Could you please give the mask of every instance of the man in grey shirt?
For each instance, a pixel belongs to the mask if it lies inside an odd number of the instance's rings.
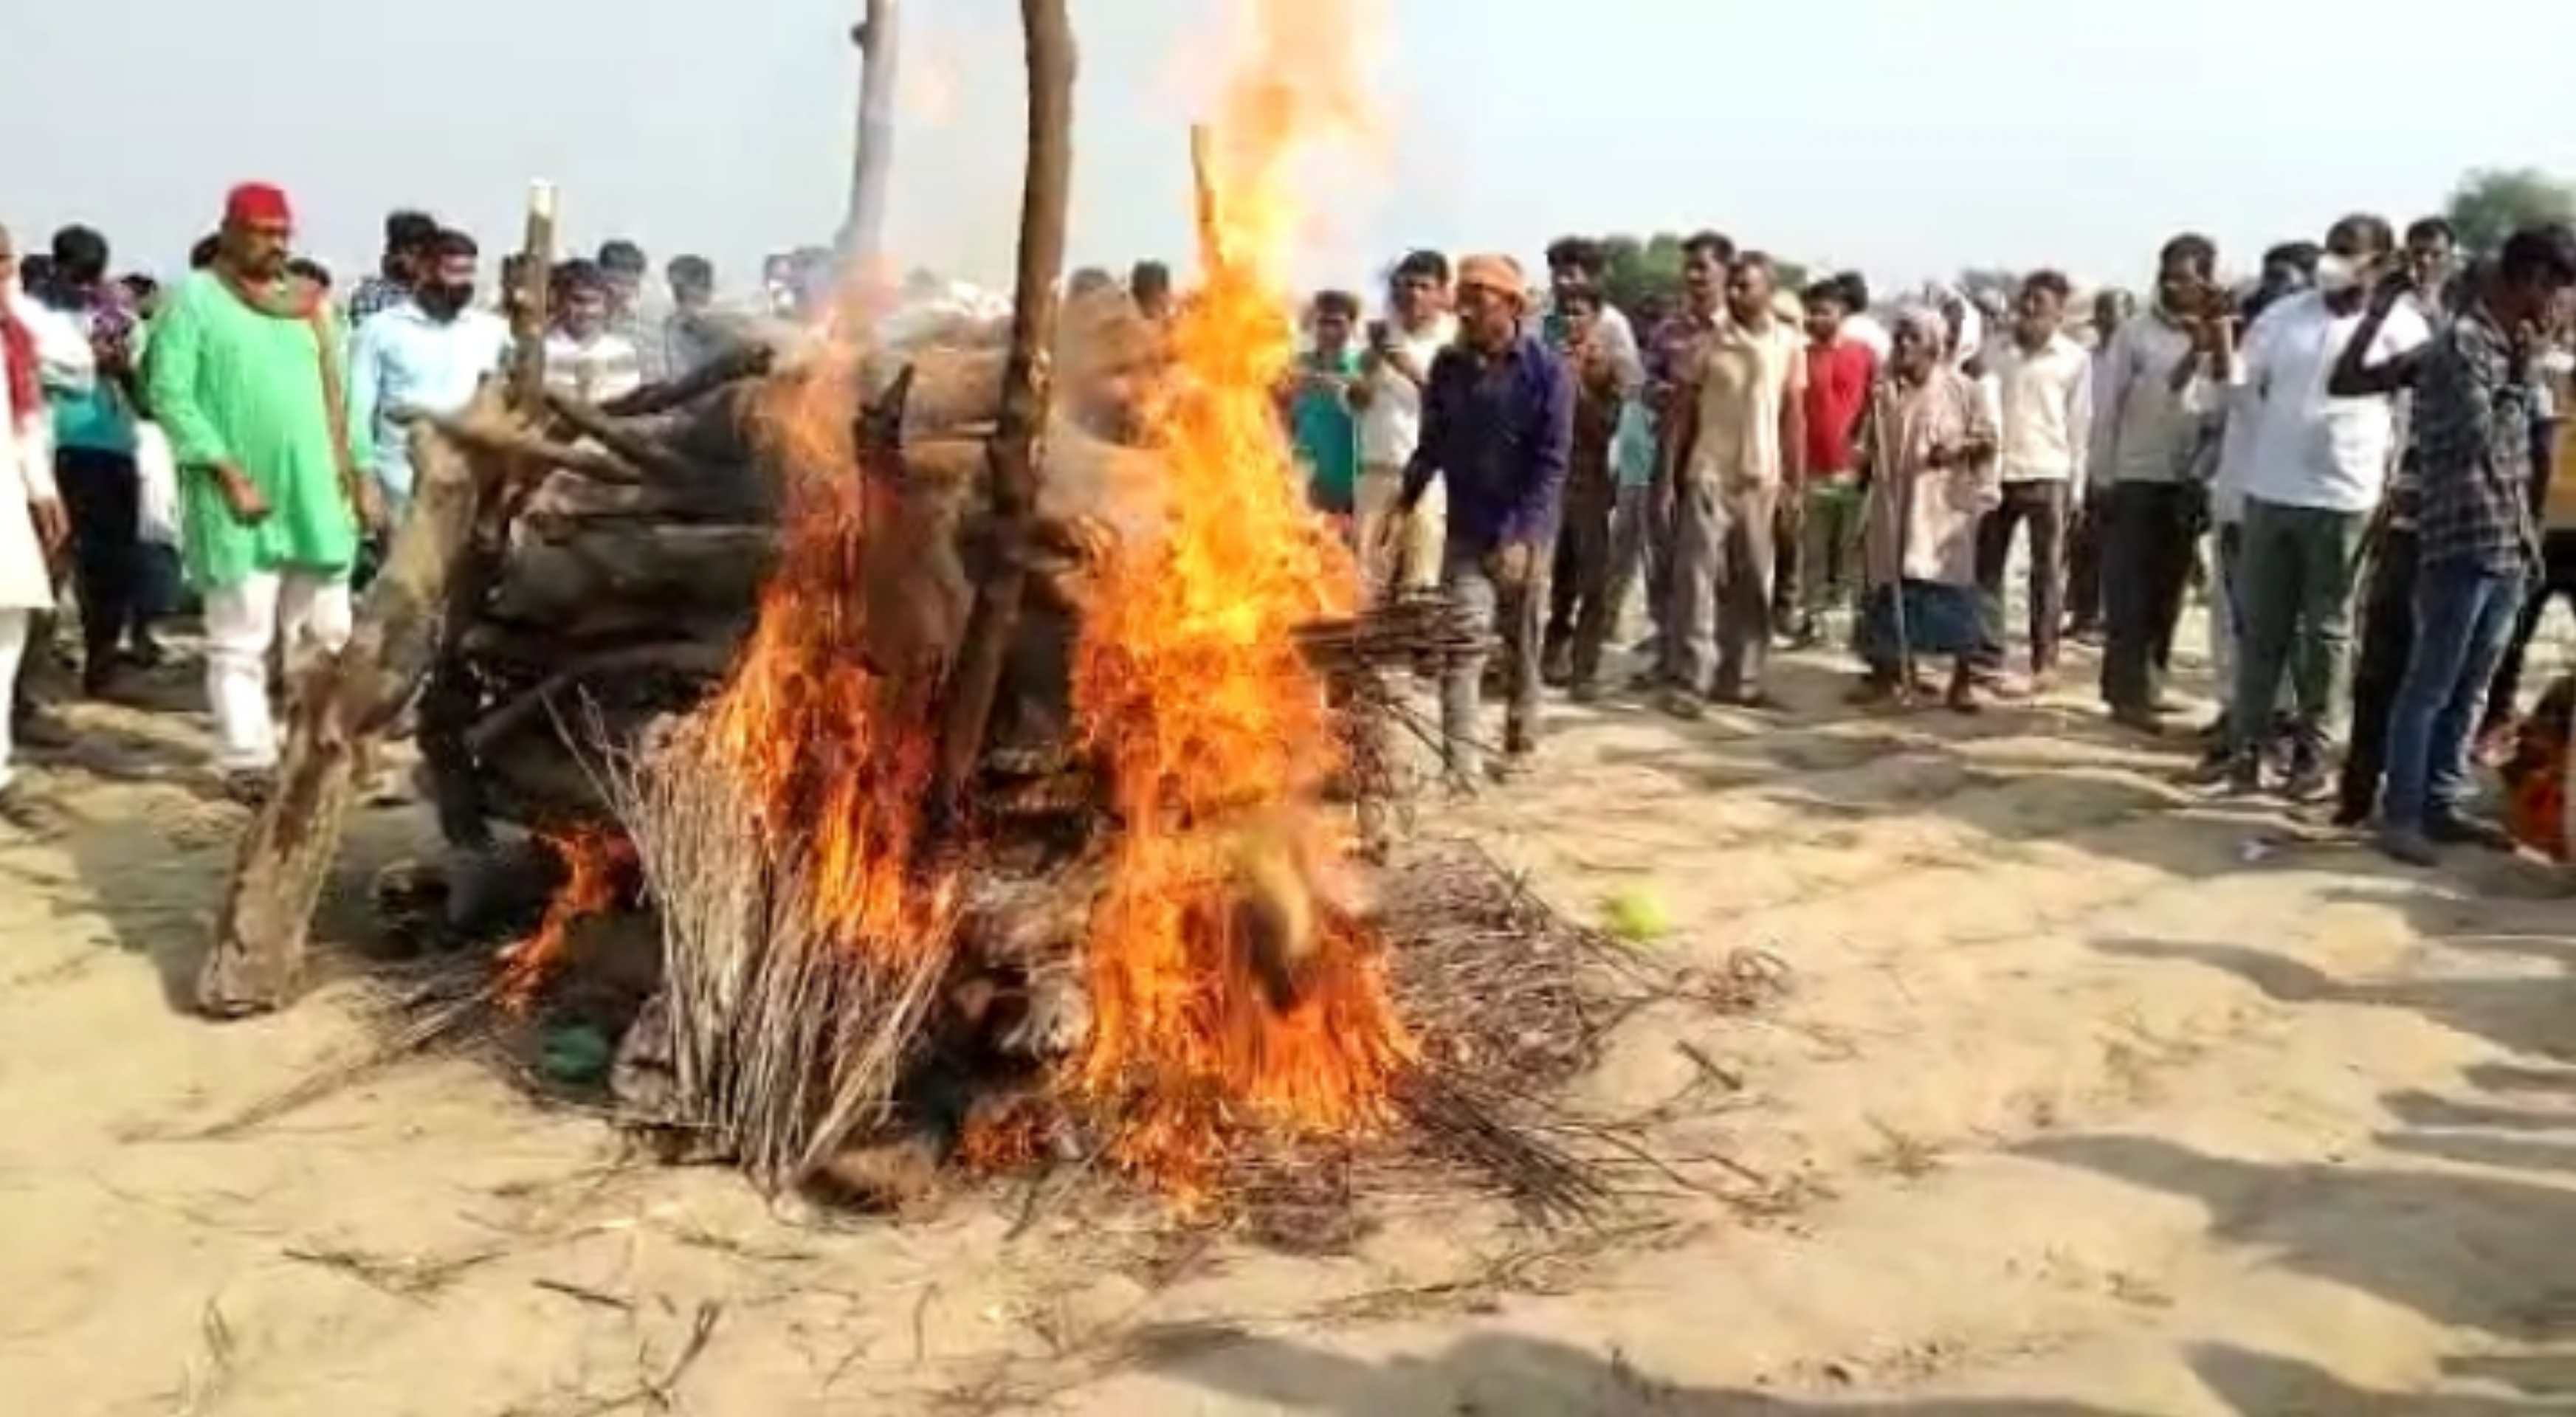
[[[2207,424],[2181,397],[2194,369],[2223,333],[2229,303],[2213,279],[2216,251],[2208,237],[2188,233],[2171,238],[2161,250],[2154,306],[2119,325],[2099,355],[2090,467],[2105,487],[2102,585],[2105,641],[2100,692],[2115,721],[2144,733],[2161,733],[2168,708],[2162,692],[2176,626],[2183,606],[2201,517],[2202,491],[2190,473]]]

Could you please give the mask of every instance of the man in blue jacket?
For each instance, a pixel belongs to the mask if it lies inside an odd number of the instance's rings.
[[[1407,466],[1399,507],[1408,516],[1435,477],[1442,480],[1449,503],[1440,584],[1474,624],[1480,644],[1500,638],[1508,689],[1503,744],[1507,766],[1518,766],[1534,750],[1540,676],[1539,635],[1544,575],[1569,462],[1574,401],[1567,369],[1539,337],[1525,331],[1528,291],[1518,264],[1507,256],[1483,255],[1461,261],[1454,285],[1459,342],[1436,356],[1425,383],[1420,443]],[[1444,767],[1452,790],[1472,792],[1481,777],[1476,718],[1486,654],[1480,649],[1449,664],[1441,686]],[[1402,527],[1401,516],[1387,519],[1386,527]]]

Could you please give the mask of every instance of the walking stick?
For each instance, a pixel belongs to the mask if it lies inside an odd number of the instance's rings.
[[[1913,478],[1896,476],[1891,446],[1894,430],[1894,395],[1890,383],[1882,377],[1872,383],[1870,397],[1871,436],[1870,443],[1870,474],[1875,484],[1893,489],[1896,511],[1892,552],[1893,571],[1886,585],[1897,651],[1895,698],[1900,705],[1911,705],[1915,695],[1915,677],[1903,573],[1914,493]]]

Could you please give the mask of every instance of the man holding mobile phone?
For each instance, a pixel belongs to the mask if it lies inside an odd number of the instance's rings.
[[[1409,512],[1398,509],[1404,473],[1420,441],[1423,393],[1435,355],[1457,339],[1457,322],[1448,310],[1450,267],[1441,252],[1422,250],[1407,254],[1390,274],[1386,316],[1369,322],[1359,376],[1349,391],[1349,403],[1358,413],[1361,464],[1354,499],[1365,595],[1375,597],[1395,591],[1427,591],[1437,584],[1446,506],[1445,483],[1435,477]],[[1401,533],[1390,538],[1383,528],[1391,518],[1402,518]]]

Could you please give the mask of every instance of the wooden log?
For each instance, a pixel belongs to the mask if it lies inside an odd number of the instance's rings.
[[[752,466],[723,467],[691,464],[687,477],[647,477],[631,481],[603,480],[561,465],[546,473],[529,494],[516,520],[550,537],[568,533],[574,523],[596,520],[674,523],[723,523],[776,525],[780,512],[776,478]]]
[[[1047,365],[1067,233],[1072,127],[1073,42],[1065,0],[1021,0],[1027,82],[1026,149],[1011,346],[991,456],[991,504],[1001,552],[999,570],[979,586],[956,664],[943,697],[939,763],[932,807],[956,822],[965,786],[980,758],[1027,581],[1026,548],[1032,543],[1039,498],[1039,444],[1049,410]]]
[[[754,605],[780,550],[776,531],[770,527],[585,522],[560,541],[529,535],[507,548],[484,618],[540,624],[579,615],[586,607],[610,602],[672,610],[722,609]]]
[[[226,1018],[277,1009],[292,998],[302,979],[310,921],[337,852],[365,753],[404,710],[428,671],[447,601],[448,579],[476,520],[480,492],[471,465],[454,444],[433,430],[416,429],[411,436],[418,490],[410,514],[394,535],[384,566],[365,595],[348,645],[304,672],[295,683],[277,784],[245,829],[219,907],[214,938],[197,983],[197,1003],[209,1015]]]

